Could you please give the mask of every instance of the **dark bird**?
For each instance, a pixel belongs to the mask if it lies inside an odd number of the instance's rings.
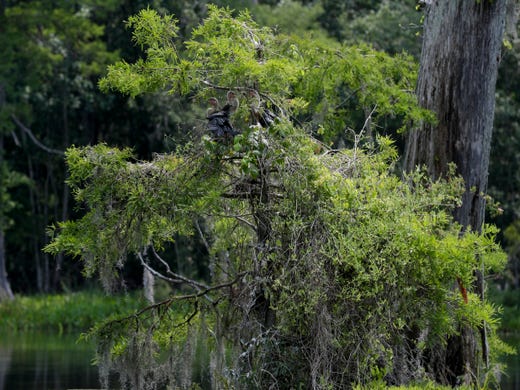
[[[274,113],[269,110],[263,105],[262,105],[259,93],[255,90],[249,90],[249,96],[252,100],[250,107],[252,121],[254,125],[259,125],[262,127],[266,128],[272,125],[277,117]]]
[[[234,137],[238,132],[233,127],[229,119],[230,114],[234,108],[229,102],[220,110],[217,98],[210,98],[208,101],[210,105],[207,111],[207,117],[208,123],[207,127],[211,134],[213,139],[217,141],[224,142],[228,141]]]

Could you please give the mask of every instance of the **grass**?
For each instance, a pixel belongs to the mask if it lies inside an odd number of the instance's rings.
[[[144,305],[142,298],[136,294],[109,296],[97,291],[86,291],[65,294],[25,296],[16,296],[15,300],[0,303],[0,331],[13,331],[28,332],[32,331],[75,332],[84,332],[91,328],[95,323],[114,315],[131,313]]]

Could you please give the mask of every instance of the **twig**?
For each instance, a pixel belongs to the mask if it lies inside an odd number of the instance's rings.
[[[248,92],[253,91],[257,91],[253,88],[247,87],[230,87],[217,85],[210,82],[206,80],[202,80],[202,83],[214,89],[219,90],[230,91],[228,90],[246,91]]]
[[[11,134],[16,146],[20,147],[21,145],[20,141],[19,140],[14,131],[11,131]]]
[[[259,230],[258,229],[257,226],[252,223],[244,218],[239,216],[230,216],[230,218],[234,218],[241,222],[255,231]]]
[[[47,147],[36,138],[30,129],[25,126],[13,113],[11,117],[14,122],[20,129],[26,133],[33,142],[35,144],[46,152],[54,154],[63,155],[65,154],[64,151]]]
[[[166,261],[165,261],[158,255],[153,247],[152,246],[152,251],[155,257],[164,265],[165,265],[168,274],[172,276],[175,280],[178,280],[190,285],[194,287],[198,290],[207,289],[210,287],[204,284],[188,278],[174,272],[169,268],[169,266]],[[141,254],[139,254],[140,258],[142,258]]]
[[[249,273],[248,271],[238,274],[236,278],[229,282],[224,283],[209,287],[203,290],[193,294],[179,295],[171,297],[162,301],[145,307],[135,313],[125,317],[115,320],[113,320],[104,325],[103,328],[110,326],[113,324],[122,323],[129,320],[136,319],[140,316],[149,311],[157,309],[164,306],[167,308],[172,304],[177,301],[190,300],[199,298],[207,294],[212,291],[229,287],[233,285],[239,281],[242,277]]]
[[[369,123],[372,118],[373,113],[374,113],[377,108],[377,104],[376,104],[371,111],[367,117],[362,128],[361,132],[368,128]]]
[[[209,254],[210,252],[211,254],[211,247],[204,234],[202,230],[198,221],[196,220],[195,219],[194,223],[201,239],[202,239],[204,245]]]
[[[163,280],[167,281],[171,283],[178,284],[186,283],[191,285],[199,291],[202,289],[200,287],[196,285],[192,285],[192,284],[178,278],[173,279],[166,276],[157,271],[144,261],[144,260],[141,253],[137,253],[142,265],[156,277]]]

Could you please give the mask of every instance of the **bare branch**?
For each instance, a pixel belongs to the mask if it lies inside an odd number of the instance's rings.
[[[21,144],[15,132],[13,131],[11,131],[11,135],[14,141],[16,146],[21,147]]]
[[[156,277],[163,280],[167,281],[171,283],[178,284],[186,283],[185,281],[178,279],[176,279],[170,278],[162,274],[154,269],[148,264],[145,262],[143,258],[141,253],[137,253],[142,265]],[[196,287],[199,292],[201,288]]]
[[[377,104],[376,104],[371,111],[367,117],[364,123],[363,127],[361,131],[362,133],[365,129],[369,129],[371,119],[373,114],[377,108]]]
[[[246,219],[240,216],[234,215],[236,216],[229,216],[230,218],[234,218],[246,225],[255,231],[257,231],[258,227]]]
[[[64,151],[56,149],[50,148],[45,145],[38,140],[29,128],[24,125],[13,113],[11,117],[14,122],[20,129],[26,133],[36,146],[49,153],[60,155],[65,155]]]
[[[204,296],[213,291],[229,287],[237,283],[244,276],[250,272],[245,272],[238,274],[236,278],[231,281],[209,287],[194,294],[178,295],[169,298],[155,304],[149,305],[145,307],[133,314],[116,320],[111,321],[102,326],[104,328],[108,327],[113,324],[122,323],[129,320],[136,319],[145,313],[163,307],[167,308],[175,302],[180,301],[195,300]]]
[[[202,239],[203,243],[205,246],[208,253],[211,253],[211,247],[209,244],[209,243],[204,235],[202,230],[197,220],[194,221],[197,230],[201,239]]]
[[[218,90],[222,90],[226,91],[233,90],[244,91],[248,92],[251,91],[255,91],[255,89],[247,87],[234,87],[220,86],[212,83],[206,80],[202,80],[202,83],[214,89]]]
[[[170,268],[169,264],[157,254],[153,245],[151,245],[151,248],[154,255],[156,259],[157,259],[163,264],[166,269],[166,272],[171,275],[173,273]]]
[[[167,278],[174,281],[174,283],[185,283],[193,287],[199,291],[203,289],[208,289],[209,286],[186,277],[176,273],[172,271],[166,261],[159,256],[152,246],[152,251],[156,259],[160,261],[166,267],[166,271],[168,275],[172,276],[172,278]],[[140,253],[138,255],[143,263],[145,262]],[[155,272],[159,274],[156,270]]]

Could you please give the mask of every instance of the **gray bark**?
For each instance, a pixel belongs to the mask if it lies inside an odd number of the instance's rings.
[[[455,163],[459,174],[464,178],[465,186],[461,207],[455,210],[454,217],[465,229],[480,231],[484,221],[485,201],[495,101],[495,88],[505,22],[507,0],[428,0],[425,5],[424,39],[421,56],[417,92],[420,105],[434,112],[437,117],[437,124],[424,123],[417,129],[411,131],[408,137],[405,156],[405,169],[409,171],[420,165],[426,166],[430,175],[435,179],[446,176],[450,163]],[[466,326],[459,337],[453,338],[446,351],[444,363],[434,362],[434,366],[443,368],[445,372],[436,372],[437,379],[454,385],[462,375],[468,383],[477,377],[478,364],[476,336]],[[478,271],[475,289],[483,298],[483,275]],[[481,330],[483,357],[487,361],[487,341],[484,325]]]
[[[1,208],[2,205],[0,203],[0,301],[14,298],[7,276],[6,263],[5,240],[5,230],[6,228],[5,217]],[[0,84],[0,109],[1,111],[6,103],[6,92],[3,84]],[[4,138],[3,134],[0,134],[0,168],[4,163]],[[0,19],[3,19],[5,15],[5,1],[0,1]],[[0,21],[0,33],[3,29],[3,25]]]
[[[4,216],[0,215],[0,297],[0,301],[14,298],[7,276],[6,265],[5,242],[5,232],[4,234],[5,225],[3,222]],[[4,135],[0,134],[0,168],[4,162],[3,158],[4,148],[3,140],[3,136]],[[0,109],[2,108],[5,102],[5,94],[4,90],[3,85],[0,84]],[[2,213],[2,210],[0,210],[0,214]]]
[[[410,171],[418,164],[424,164],[434,179],[447,174],[449,162],[455,163],[459,174],[465,179],[466,187],[462,206],[456,212],[456,219],[463,225],[479,231],[484,219],[485,194],[487,187],[488,166],[495,102],[495,90],[505,18],[506,0],[481,0],[479,4],[474,0],[432,0],[426,7],[423,46],[421,56],[417,93],[420,105],[437,113],[438,124],[424,124],[409,134],[405,158],[405,168]]]
[[[6,268],[5,247],[5,239],[4,232],[0,229],[0,301],[8,299],[12,299],[14,298],[7,276]]]

